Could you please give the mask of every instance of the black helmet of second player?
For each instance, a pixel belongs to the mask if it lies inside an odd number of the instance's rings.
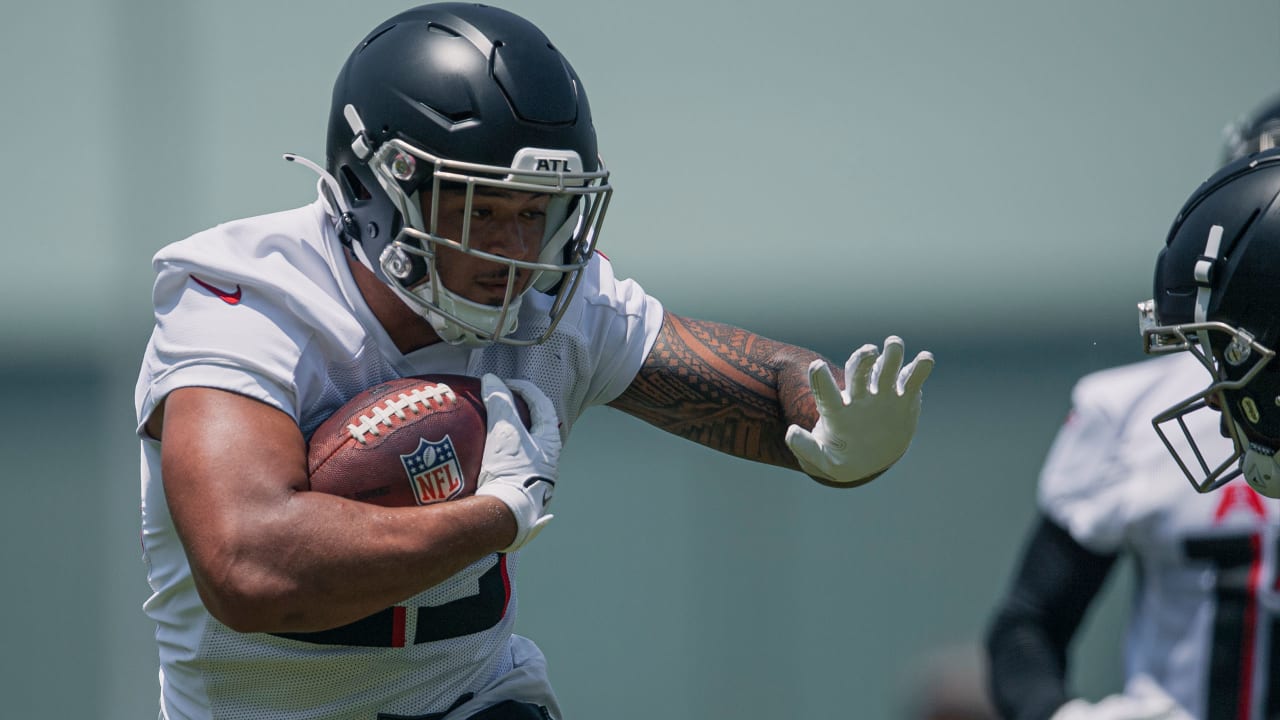
[[[327,139],[327,165],[343,194],[344,235],[359,259],[450,342],[477,345],[492,342],[531,344],[545,340],[562,316],[590,259],[611,190],[598,150],[585,90],[569,63],[537,27],[511,12],[476,4],[442,3],[421,6],[394,16],[376,27],[351,53],[335,81]],[[518,268],[534,276],[523,292],[510,290],[501,306],[474,303],[442,286],[434,266],[439,247],[475,254],[468,237],[444,237],[436,232],[437,209],[441,187],[467,193],[466,218],[476,186],[551,194],[541,252],[536,262],[505,260],[511,284]],[[550,295],[546,317],[518,339],[513,336],[523,296],[531,291]],[[434,204],[422,208],[419,193],[429,193]]]
[[[1274,148],[1280,146],[1280,93],[1264,101],[1249,113],[1230,123],[1223,130],[1223,140],[1221,164],[1226,164],[1250,154]]]
[[[1241,158],[1223,167],[1197,189],[1177,215],[1156,263],[1153,300],[1140,305],[1144,345],[1149,353],[1188,350],[1196,355],[1213,376],[1207,388],[1155,417],[1156,429],[1197,490],[1208,492],[1242,474],[1254,489],[1269,497],[1280,497],[1280,466],[1275,457],[1280,441],[1280,364],[1273,361],[1280,344],[1280,210],[1280,150],[1271,150]],[[1221,409],[1223,426],[1235,442],[1235,454],[1218,465],[1203,456],[1181,422],[1183,415],[1209,407]],[[1182,429],[1181,436],[1164,431],[1170,423]]]

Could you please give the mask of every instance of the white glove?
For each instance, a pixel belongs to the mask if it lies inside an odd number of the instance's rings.
[[[1176,701],[1165,692],[1163,688],[1147,675],[1138,675],[1128,681],[1123,694],[1113,694],[1093,704],[1082,699],[1075,699],[1066,703],[1056,711],[1050,720],[1194,720],[1193,716],[1178,705]]]
[[[874,344],[864,345],[851,355],[845,365],[845,389],[841,391],[825,362],[817,359],[809,366],[809,378],[819,417],[811,432],[796,425],[789,426],[785,439],[804,472],[835,484],[851,485],[870,480],[886,470],[905,453],[914,434],[921,406],[922,386],[935,364],[931,352],[921,352],[904,368],[902,364],[904,354],[902,340],[894,335],[886,339],[882,355]]]
[[[482,376],[482,393],[487,413],[488,427],[485,448],[475,494],[497,497],[509,507],[517,523],[515,540],[501,552],[511,553],[531,540],[553,518],[544,511],[553,494],[562,442],[559,434],[557,417],[551,401],[533,384],[527,381],[511,380],[505,383],[492,373]],[[516,410],[511,391],[517,391],[524,399],[530,410],[531,429],[526,430]]]

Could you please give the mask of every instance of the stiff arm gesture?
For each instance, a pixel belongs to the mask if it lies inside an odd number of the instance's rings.
[[[858,349],[846,364],[845,390],[840,389],[822,357],[811,350],[775,341],[726,324],[688,318],[668,312],[652,350],[631,386],[610,405],[676,435],[738,457],[804,471],[820,483],[850,488],[873,479],[904,454],[914,432],[920,409],[921,388],[933,365],[933,355],[923,351],[904,369],[902,340],[891,336],[882,355],[871,344]]]

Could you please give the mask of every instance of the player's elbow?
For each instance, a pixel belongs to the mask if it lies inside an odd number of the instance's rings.
[[[217,594],[201,593],[202,600],[210,615],[230,629],[240,633],[269,632],[278,629],[268,619],[266,609],[259,605],[229,597],[225,594]]]
[[[305,621],[302,608],[305,604],[298,601],[294,585],[286,579],[277,577],[264,568],[241,562],[227,561],[222,563],[206,565],[202,570],[193,569],[197,590],[203,604],[212,617],[236,632],[284,632]]]
[[[1038,645],[1046,642],[1049,636],[1043,615],[1035,607],[1019,602],[1014,598],[1005,598],[991,618],[985,631],[984,644],[989,656],[994,657],[1017,656],[1034,640]]]
[[[200,596],[210,615],[229,628],[240,633],[273,632],[298,632],[325,629],[311,620],[303,607],[276,594],[259,592],[254,589],[234,589],[230,591],[220,589],[217,593],[201,592]]]

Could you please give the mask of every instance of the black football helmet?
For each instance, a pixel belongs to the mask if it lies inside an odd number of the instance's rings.
[[[1280,149],[1249,155],[1226,165],[1201,185],[1178,213],[1156,262],[1153,299],[1139,305],[1144,347],[1148,353],[1191,351],[1209,371],[1212,380],[1204,390],[1158,415],[1152,423],[1197,490],[1208,493],[1242,474],[1254,489],[1269,497],[1280,497],[1280,466],[1275,457],[1280,444],[1280,363],[1273,362],[1280,343],[1280,154]],[[1182,419],[1189,413],[1209,408],[1221,410],[1224,430],[1234,440],[1235,454],[1218,464],[1204,458]],[[1195,458],[1181,458],[1164,430],[1169,423],[1178,425]]]
[[[1225,126],[1223,133],[1221,164],[1225,165],[1244,156],[1280,146],[1280,93],[1264,101],[1250,112]]]
[[[476,345],[497,342],[526,345],[541,342],[552,332],[568,306],[592,253],[612,190],[598,152],[586,91],[569,63],[537,27],[511,12],[478,4],[442,3],[419,6],[390,18],[370,32],[351,53],[335,81],[327,137],[327,171],[337,183],[327,183],[342,214],[341,232],[361,262],[429,321],[444,341]],[[478,185],[551,195],[541,253],[535,263],[508,259],[472,247],[466,221],[460,237],[445,237],[437,232],[439,197],[443,186],[466,193],[464,219],[471,216],[471,202]],[[507,293],[500,306],[475,303],[445,288],[436,270],[437,250],[443,246],[507,266]],[[512,338],[522,300],[533,292],[546,294],[549,322],[534,337]],[[515,286],[518,270],[530,271],[533,279],[523,291]],[[431,193],[430,210],[420,205],[421,192]]]

